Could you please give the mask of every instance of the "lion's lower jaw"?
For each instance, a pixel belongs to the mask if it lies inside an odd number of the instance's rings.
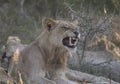
[[[73,54],[76,53],[77,49],[77,47],[73,48],[75,49],[66,48],[70,57],[73,57]]]

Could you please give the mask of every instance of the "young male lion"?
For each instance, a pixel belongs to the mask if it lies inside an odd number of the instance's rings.
[[[21,74],[23,78],[23,82],[25,79],[27,83],[32,84],[73,84],[72,82],[68,82],[68,81],[65,76],[66,66],[67,57],[70,53],[70,52],[75,50],[76,48],[79,37],[79,35],[77,27],[77,22],[72,22],[59,20],[55,20],[47,18],[43,21],[43,25],[44,29],[43,31],[37,39],[20,52],[20,54],[19,58],[17,62],[15,60],[15,63],[17,67],[17,69]],[[66,83],[60,83],[59,80],[62,80]],[[13,69],[14,73],[16,72]],[[53,82],[54,81],[56,82]]]

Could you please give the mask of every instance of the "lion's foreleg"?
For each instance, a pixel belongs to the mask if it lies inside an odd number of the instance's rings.
[[[33,78],[35,79],[28,79],[28,84],[57,84],[55,82],[46,78],[45,78],[38,76],[36,77]]]
[[[95,77],[91,75],[84,73],[83,73],[76,71],[68,69],[67,69],[66,73],[66,77],[70,80],[80,82],[84,83],[82,82],[86,81],[86,83],[91,83],[91,79],[92,81]]]
[[[57,79],[55,80],[56,84],[77,84],[79,83],[74,81],[63,79]]]
[[[17,48],[16,50],[13,54],[12,59],[11,57],[10,63],[8,67],[8,74],[11,75],[11,72],[12,74],[14,67],[15,69],[15,65],[17,65],[19,60],[19,50]]]

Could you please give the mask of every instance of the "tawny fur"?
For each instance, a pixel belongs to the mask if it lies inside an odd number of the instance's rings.
[[[71,49],[67,48],[62,43],[62,39],[66,37],[67,35],[69,36],[73,36],[74,34],[73,32],[77,30],[75,23],[68,22],[64,21],[60,21],[49,19],[45,19],[43,23],[44,29],[43,31],[40,35],[34,42],[29,45],[24,49],[21,51],[17,62],[13,59],[14,64],[15,64],[13,69],[11,73],[12,76],[14,76],[18,74],[17,72],[19,71],[21,74],[23,81],[24,81],[30,84],[47,84],[48,81],[49,83],[50,84],[54,84],[56,83],[52,81],[55,81],[59,79],[63,79],[66,80],[65,74],[66,72],[67,55],[68,56]],[[63,28],[65,27],[68,27],[67,31]],[[67,83],[70,84],[72,83]],[[42,83],[43,82],[45,83]]]
[[[12,78],[13,77],[10,77],[6,71],[6,70],[1,67],[0,68],[0,84],[2,83],[3,84],[14,84],[14,82]]]

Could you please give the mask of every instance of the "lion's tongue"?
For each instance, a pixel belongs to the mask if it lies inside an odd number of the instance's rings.
[[[70,37],[69,40],[69,45],[73,46],[74,44],[74,47],[77,43],[77,39],[72,37]]]

